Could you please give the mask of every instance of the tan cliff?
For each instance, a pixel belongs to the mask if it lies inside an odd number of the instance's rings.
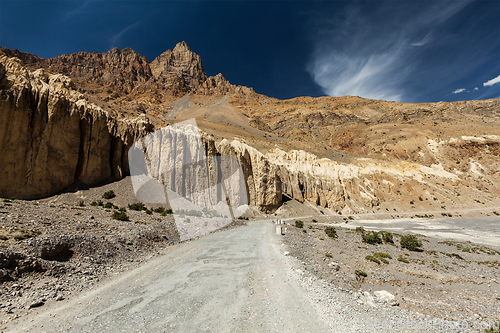
[[[73,82],[67,77],[60,74],[51,75],[42,69],[32,72],[23,67],[18,59],[0,56],[0,78],[1,86],[0,109],[0,149],[1,153],[0,166],[0,196],[13,196],[21,198],[39,198],[57,193],[77,181],[92,185],[100,182],[113,175],[119,180],[127,170],[126,151],[134,139],[149,131],[151,126],[145,117],[134,120],[118,120],[99,107],[85,100],[83,95],[76,90]]]
[[[222,74],[206,78],[200,58],[184,43],[180,43],[171,51],[167,51],[151,63],[131,49],[113,50],[105,54],[78,54],[62,56],[68,63],[53,59],[44,59],[14,50],[1,49],[0,53],[18,56],[21,60],[2,58],[2,72],[0,128],[2,180],[0,196],[39,197],[53,194],[77,180],[92,185],[110,175],[119,178],[128,173],[125,152],[135,139],[154,130],[179,121],[195,118],[201,130],[206,152],[210,155],[235,156],[242,165],[249,203],[266,212],[272,212],[292,198],[309,202],[331,212],[354,213],[414,211],[418,212],[471,207],[478,208],[499,205],[500,189],[500,99],[416,104],[369,100],[354,96],[312,98],[308,97],[280,100],[257,94],[250,88],[232,85]],[[90,73],[90,80],[79,79],[81,73]],[[117,70],[124,73],[107,83]],[[105,60],[101,63],[89,61],[95,58]],[[42,66],[58,63],[49,70]],[[71,78],[54,73],[68,73]],[[88,63],[97,66],[92,72]]]

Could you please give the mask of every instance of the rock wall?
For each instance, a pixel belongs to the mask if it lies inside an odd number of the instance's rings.
[[[153,127],[144,115],[134,119],[119,120],[101,108],[89,102],[76,89],[72,80],[62,74],[50,74],[42,68],[32,72],[21,65],[21,60],[0,55],[0,197],[39,198],[52,195],[79,181],[89,185],[97,184],[112,175],[118,179],[128,173],[128,149],[139,138],[153,131]],[[371,211],[383,202],[394,202],[391,208],[410,204],[410,199],[436,200],[435,190],[441,194],[440,200],[452,202],[456,196],[455,186],[465,179],[462,173],[481,180],[484,175],[496,185],[498,179],[497,168],[490,172],[479,165],[480,156],[473,151],[487,151],[493,162],[497,163],[499,141],[498,137],[476,138],[464,137],[442,144],[444,149],[449,146],[469,152],[471,170],[451,172],[439,163],[429,166],[403,161],[387,162],[366,158],[359,158],[350,164],[342,164],[301,151],[286,152],[276,149],[264,154],[241,142],[224,140],[216,143],[214,138],[202,133],[203,149],[209,155],[233,156],[240,161],[245,179],[248,202],[266,212],[272,212],[281,205],[283,193],[300,201],[305,201],[343,213]],[[174,185],[187,192],[194,192],[199,185],[190,181]],[[235,87],[224,84],[223,76],[215,79],[220,83],[200,87],[209,90],[219,86]],[[186,156],[172,157],[172,163],[185,160]],[[219,170],[220,166],[212,165],[213,170]],[[216,199],[220,200],[220,194],[216,194]],[[433,148],[437,155],[439,149]]]
[[[51,75],[42,69],[31,72],[22,66],[19,59],[0,55],[0,196],[14,196],[20,198],[39,198],[55,194],[77,181],[90,185],[96,184],[113,175],[119,179],[127,172],[126,152],[134,140],[152,129],[145,117],[131,121],[118,121],[108,113],[95,105],[86,101],[80,93],[76,91],[73,82],[67,77],[60,74]]]

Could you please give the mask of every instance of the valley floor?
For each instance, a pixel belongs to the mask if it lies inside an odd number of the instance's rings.
[[[284,236],[275,234],[275,226],[270,220],[249,222],[246,226],[204,236],[195,241],[175,245],[141,266],[118,276],[62,304],[31,313],[23,322],[11,323],[6,330],[16,332],[67,332],[120,331],[191,332],[206,331],[229,332],[332,332],[415,331],[416,325],[420,325],[418,331],[458,331],[450,328],[452,322],[441,322],[432,317],[378,301],[370,294],[357,292],[348,287],[340,287],[303,269],[303,263],[290,255],[287,238],[295,237],[293,231]],[[468,327],[461,331],[475,331],[474,327]]]

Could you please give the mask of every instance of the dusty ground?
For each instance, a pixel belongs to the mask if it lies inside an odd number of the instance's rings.
[[[500,249],[466,242],[446,241],[442,239],[417,235],[423,244],[420,252],[403,249],[400,245],[400,235],[393,234],[394,244],[386,243],[375,245],[364,243],[360,232],[342,227],[346,222],[332,224],[336,231],[337,238],[329,238],[325,232],[326,226],[310,218],[305,221],[303,229],[293,226],[294,220],[288,221],[293,225],[287,226],[287,233],[283,238],[289,249],[290,253],[302,262],[305,269],[324,279],[349,290],[373,291],[386,289],[397,297],[400,307],[439,318],[450,320],[500,320]],[[388,263],[375,263],[364,258],[369,255],[379,252],[389,255],[386,259]],[[363,271],[368,275],[364,278],[355,276],[355,270]],[[340,269],[336,270],[337,264]]]
[[[107,203],[122,208],[136,202],[129,178],[89,189],[73,188],[66,192],[46,199],[35,201],[0,199],[0,322],[5,323],[18,318],[22,318],[44,304],[71,298],[76,294],[86,289],[93,288],[99,281],[134,267],[160,253],[166,248],[179,242],[179,235],[172,215],[125,209],[130,221],[122,221],[111,218],[117,208],[104,208]],[[104,199],[102,194],[112,189],[117,196],[111,199]],[[93,206],[92,202],[102,201],[102,206]]]

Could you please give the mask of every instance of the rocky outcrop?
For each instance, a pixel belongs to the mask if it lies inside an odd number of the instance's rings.
[[[224,139],[217,145],[217,152],[223,156],[234,156],[239,160],[243,170],[243,174],[247,187],[247,196],[250,204],[256,206],[261,210],[265,212],[271,212],[282,202],[281,180],[279,176],[279,169],[276,164],[271,163],[267,157],[254,148],[235,140],[231,141]]]
[[[99,107],[85,100],[83,95],[75,90],[75,86],[71,79],[61,74],[50,75],[43,68],[32,72],[22,66],[19,59],[0,56],[0,149],[2,156],[0,160],[0,196],[14,196],[20,198],[38,198],[55,194],[77,181],[90,185],[96,184],[113,175],[119,180],[127,170],[126,152],[134,140],[152,129],[148,121],[144,116],[133,120],[118,120]]]
[[[105,86],[114,90],[126,93],[130,93],[134,88],[150,79],[152,75],[148,59],[129,48],[122,49],[114,48],[106,53],[88,52],[81,52],[68,55],[67,54],[48,59],[44,59],[21,52],[14,52],[9,50],[3,49],[3,53],[7,55],[19,57],[26,66],[31,69],[36,69],[43,68],[50,72],[62,74],[71,77],[74,81],[79,82],[83,81],[86,85],[94,83],[100,86]]]
[[[151,62],[151,70],[154,77],[157,82],[164,85],[164,89],[170,91],[175,95],[185,94],[195,89],[207,79],[201,60],[200,56],[192,51],[186,42],[179,42],[173,50],[167,50]]]
[[[134,99],[141,95],[151,95],[155,96],[163,94],[174,96],[182,96],[189,93],[204,95],[246,94],[253,93],[253,89],[241,86],[232,85],[221,74],[207,78],[200,56],[191,50],[186,42],[179,42],[173,50],[167,50],[150,63],[147,58],[130,48],[120,49],[114,48],[106,53],[88,52],[82,52],[46,59],[24,52],[0,47],[0,54],[10,57],[16,57],[20,59],[23,65],[32,70],[43,68],[50,72],[63,74],[70,77],[81,90],[94,94],[100,92],[104,94],[104,100],[124,94],[134,93]]]
[[[220,73],[215,76],[210,77],[197,89],[196,93],[202,95],[218,95],[233,94],[237,87],[228,82],[223,75]]]

